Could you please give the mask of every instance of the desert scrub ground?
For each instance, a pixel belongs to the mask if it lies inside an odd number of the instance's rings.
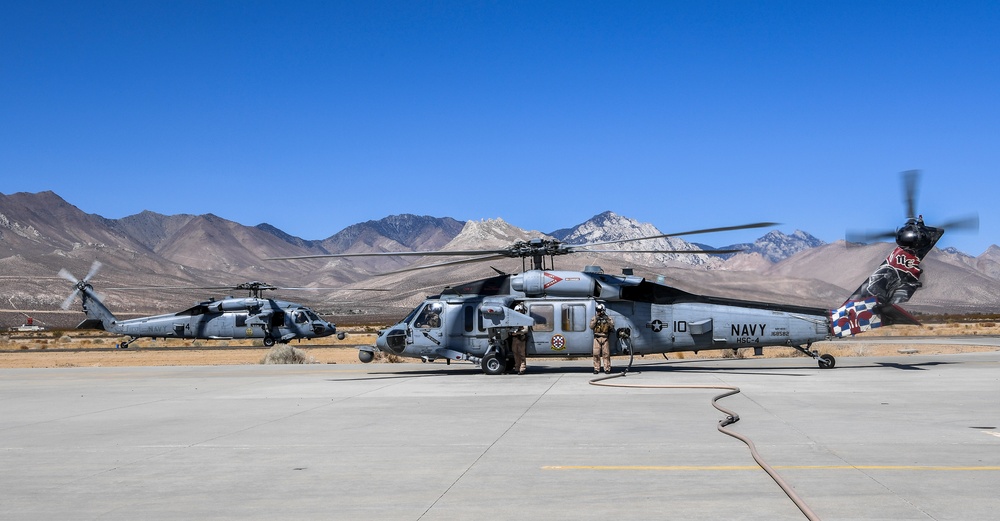
[[[0,368],[85,367],[116,366],[197,365],[241,365],[262,363],[270,350],[259,340],[163,340],[139,339],[128,349],[114,348],[124,338],[93,331],[57,331],[29,333],[5,333],[0,336]],[[959,336],[1000,336],[1000,323],[992,321],[952,321],[916,326],[889,326],[864,334],[865,342],[832,341],[813,344],[815,349],[838,357],[895,355],[915,349],[921,354],[934,354],[992,350],[997,347],[924,344],[913,347],[898,343],[880,343],[875,339],[897,340],[908,337]],[[357,345],[374,345],[376,326],[349,331],[344,341],[333,337],[295,342],[288,345],[301,351],[303,361],[320,364],[358,363]],[[670,354],[668,358],[752,357],[752,349],[742,349],[734,355],[732,350],[715,350]],[[782,357],[805,356],[791,348],[766,348],[764,357]]]

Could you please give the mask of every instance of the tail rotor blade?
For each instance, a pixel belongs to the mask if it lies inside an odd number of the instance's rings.
[[[73,302],[80,291],[79,289],[76,289],[64,300],[60,307],[64,310],[67,310]]]
[[[971,215],[954,219],[940,226],[940,227],[950,231],[957,231],[957,230],[978,232],[979,228],[979,214],[973,214]]]
[[[64,268],[59,271],[58,275],[64,279],[76,285],[79,279],[74,276],[67,270]]]
[[[86,276],[81,280],[85,281],[89,281],[100,269],[102,265],[99,261],[95,260],[92,265],[90,270]]]
[[[896,231],[848,231],[845,238],[847,243],[868,243],[894,239],[896,235]]]
[[[904,201],[906,205],[908,219],[913,219],[916,215],[916,200],[919,177],[920,170],[911,170],[903,172],[904,188]]]

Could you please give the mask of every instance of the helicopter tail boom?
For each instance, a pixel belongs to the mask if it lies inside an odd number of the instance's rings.
[[[81,323],[77,328],[98,329],[114,332],[117,320],[113,313],[107,308],[99,298],[89,284],[82,288],[80,293],[83,304],[83,308],[88,318]]]

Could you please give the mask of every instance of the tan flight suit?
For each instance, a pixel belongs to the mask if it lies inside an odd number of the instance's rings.
[[[610,346],[610,336],[614,329],[614,320],[604,312],[599,312],[590,320],[590,327],[594,332],[593,354],[594,358],[594,369],[595,373],[599,371],[603,362],[604,370],[607,374],[611,372]]]
[[[511,333],[511,348],[514,356],[515,364],[514,364],[518,371],[518,374],[523,374],[526,369],[526,347],[527,329],[521,325]]]

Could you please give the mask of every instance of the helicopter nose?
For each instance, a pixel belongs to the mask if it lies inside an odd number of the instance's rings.
[[[376,340],[376,346],[381,350],[386,350],[400,355],[405,349],[406,341],[406,332],[404,328],[394,327],[384,334],[380,334]]]

